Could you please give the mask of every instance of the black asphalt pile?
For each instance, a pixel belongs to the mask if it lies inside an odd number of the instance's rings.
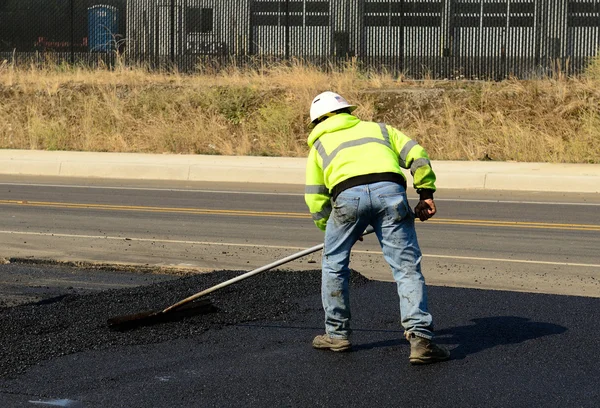
[[[187,277],[145,286],[75,295],[71,294],[45,300],[38,303],[0,309],[0,377],[10,377],[25,371],[28,367],[52,358],[89,350],[97,350],[121,346],[158,343],[178,338],[187,338],[199,335],[207,330],[250,321],[294,321],[295,317],[321,308],[319,300],[321,271],[316,270],[303,272],[271,271],[249,278],[217,291],[210,295],[211,302],[216,308],[216,312],[191,317],[175,322],[168,322],[124,332],[109,330],[107,319],[117,316],[162,309],[193,294],[243,273],[234,271],[223,271]],[[357,287],[369,283],[368,279],[353,271],[350,285]]]

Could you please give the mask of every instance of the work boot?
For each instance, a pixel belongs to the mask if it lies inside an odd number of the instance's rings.
[[[342,338],[335,338],[331,337],[327,334],[319,335],[314,338],[312,344],[313,348],[317,349],[321,349],[335,351],[345,351],[351,349],[351,343],[348,339]]]
[[[405,335],[406,339],[410,342],[411,350],[409,360],[412,365],[429,364],[449,360],[450,356],[450,352],[445,347],[437,345],[430,340],[416,335],[410,332],[406,332]]]

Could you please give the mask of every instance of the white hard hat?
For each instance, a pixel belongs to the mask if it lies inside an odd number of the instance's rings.
[[[344,97],[334,92],[327,91],[318,95],[313,99],[310,110],[310,118],[313,125],[314,123],[324,115],[344,108],[348,108],[350,113],[358,107],[354,105],[350,105]]]

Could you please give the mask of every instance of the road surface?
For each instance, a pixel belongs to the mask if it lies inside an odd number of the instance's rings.
[[[124,332],[110,331],[105,320],[116,315],[162,308],[183,297],[240,273],[320,242],[323,237],[306,214],[300,190],[284,186],[192,184],[12,178],[0,180],[2,223],[0,234],[0,255],[11,262],[0,266],[0,370],[0,407],[62,406],[67,407],[321,407],[482,407],[597,407],[600,401],[597,339],[600,335],[599,253],[600,243],[600,196],[594,195],[450,191],[437,194],[438,217],[417,225],[438,341],[452,349],[452,361],[425,367],[408,365],[409,344],[402,338],[396,290],[372,236],[356,247],[352,266],[373,281],[357,276],[352,287],[354,351],[340,355],[311,349],[311,337],[322,332],[318,255],[287,265],[291,271],[274,271],[243,281],[211,296],[216,312],[180,321]],[[86,262],[80,266],[22,262],[42,259]],[[145,268],[117,267],[114,263],[134,264]],[[222,271],[211,274],[195,273],[214,269]]]
[[[0,210],[4,214],[0,232],[0,258],[44,259],[167,266],[203,271],[225,269],[250,270],[322,242],[322,233],[314,227],[303,202],[302,188],[297,186],[166,182],[133,182],[0,177]],[[438,216],[424,223],[416,223],[424,258],[424,273],[429,283],[437,285],[590,296],[600,296],[598,276],[600,267],[600,194],[490,192],[448,190],[437,193]],[[391,274],[381,255],[376,239],[372,235],[353,250],[352,266],[369,278],[391,281]],[[320,263],[320,253],[287,264],[288,268],[298,270],[313,268]],[[415,204],[415,192],[409,192],[410,200]]]

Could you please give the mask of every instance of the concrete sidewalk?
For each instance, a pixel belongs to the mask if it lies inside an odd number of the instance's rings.
[[[127,179],[229,182],[254,182],[288,184],[304,184],[305,158],[190,155],[70,152],[57,152],[26,150],[0,150],[0,174],[12,175],[52,176]],[[436,161],[432,164],[438,178],[437,188],[452,189],[522,190],[528,191],[600,193],[600,165],[531,163]]]

